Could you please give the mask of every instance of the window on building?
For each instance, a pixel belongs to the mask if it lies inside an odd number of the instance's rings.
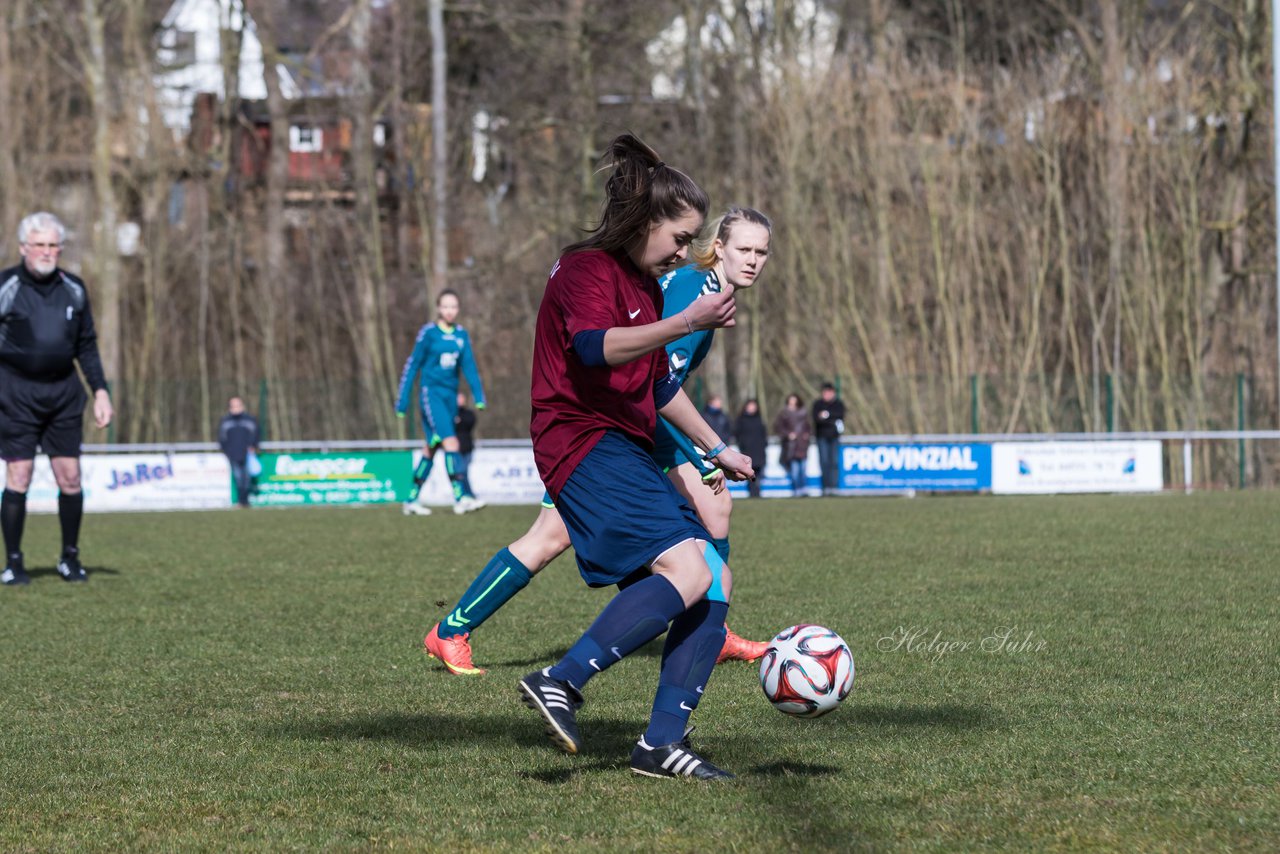
[[[321,128],[305,125],[290,125],[290,151],[297,153],[317,153],[323,151],[323,134]]]

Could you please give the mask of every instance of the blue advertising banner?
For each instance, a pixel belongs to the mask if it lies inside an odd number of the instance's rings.
[[[847,444],[841,446],[839,487],[846,492],[958,491],[990,490],[992,482],[992,456],[990,444]]]

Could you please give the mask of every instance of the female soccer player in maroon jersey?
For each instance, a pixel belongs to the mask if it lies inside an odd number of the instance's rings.
[[[430,628],[424,639],[424,650],[455,675],[472,676],[486,672],[474,663],[469,636],[529,584],[531,579],[570,547],[568,532],[550,497],[546,495],[536,520],[524,535],[495,553],[469,584],[452,611]],[[704,294],[753,286],[767,264],[772,225],[766,216],[754,209],[734,207],[706,226],[689,251],[694,262],[662,276],[663,317],[677,315]],[[713,538],[711,543],[724,562],[729,563],[729,529],[732,501],[719,469],[699,458],[701,453],[660,418],[655,439],[655,459],[692,507]],[[701,330],[669,343],[666,348],[671,372],[684,384],[709,351],[715,330]],[[752,661],[764,655],[768,643],[749,641],[734,633],[726,622],[726,639],[716,661]]]
[[[647,776],[717,779],[733,776],[696,756],[683,730],[701,696],[724,641],[728,569],[710,544],[711,536],[651,456],[657,412],[701,447],[729,479],[742,480],[754,475],[748,459],[722,443],[669,373],[665,345],[694,331],[732,326],[735,306],[730,293],[710,294],[664,320],[657,278],[682,263],[709,207],[705,193],[687,176],[662,162],[655,152],[631,134],[615,138],[609,149],[612,165],[601,223],[582,241],[566,248],[552,269],[537,319],[533,367],[531,432],[538,471],[567,528],[584,581],[597,587],[631,580],[557,664],[520,679],[522,698],[543,717],[554,744],[573,754],[580,748],[576,716],[588,679],[660,635],[668,631],[650,723],[631,755],[631,770]]]

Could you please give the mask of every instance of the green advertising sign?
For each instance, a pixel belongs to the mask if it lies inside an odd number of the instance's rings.
[[[352,451],[345,453],[316,454],[312,453],[260,454],[263,470],[258,478],[254,503],[260,506],[305,505],[329,505],[395,502],[406,499],[412,484],[412,453],[408,451],[385,451],[363,452]]]

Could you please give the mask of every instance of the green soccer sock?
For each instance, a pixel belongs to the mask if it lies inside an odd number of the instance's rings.
[[[423,486],[429,477],[432,468],[433,458],[425,454],[420,459],[414,470],[413,477],[413,484],[408,497],[408,501],[412,502],[416,500]]]
[[[532,572],[505,547],[494,555],[464,593],[455,609],[439,624],[438,635],[442,639],[469,632],[478,627],[525,587],[532,578]]]

